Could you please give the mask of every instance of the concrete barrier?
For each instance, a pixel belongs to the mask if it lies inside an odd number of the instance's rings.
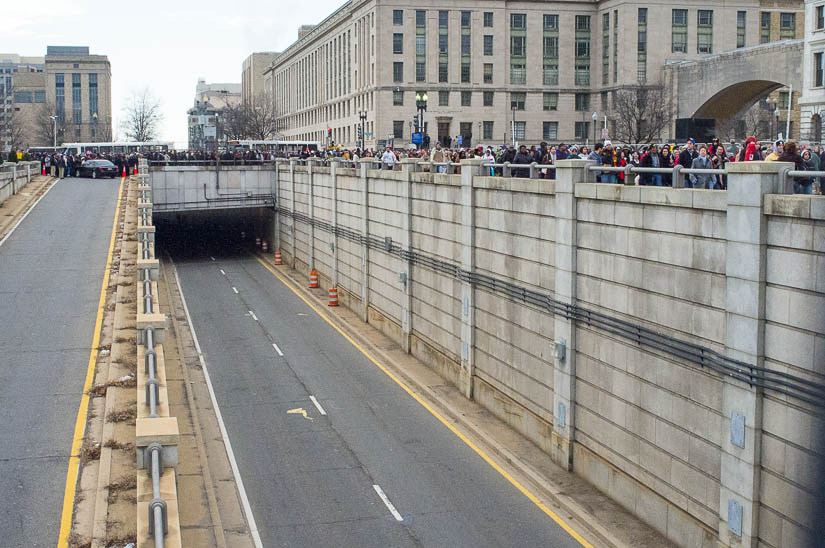
[[[729,164],[728,192],[590,183],[587,161],[559,161],[555,181],[482,176],[476,161],[462,161],[460,174],[422,173],[407,161],[400,171],[380,171],[365,162],[356,169],[284,162],[276,164],[279,205],[277,239],[284,262],[303,272],[318,269],[322,288],[338,286],[340,301],[546,451],[558,463],[584,477],[681,546],[813,546],[814,471],[823,458],[823,448],[813,434],[823,422],[823,409],[804,393],[823,394],[825,333],[825,197],[781,195],[780,171],[789,166],[777,163]],[[787,373],[802,390],[781,387]]]
[[[151,223],[152,215],[152,201],[139,200],[138,228],[139,256],[137,261],[138,281],[136,291],[138,310],[136,319],[138,372],[137,382],[136,460],[138,469],[137,496],[137,548],[155,546],[153,527],[162,521],[164,528],[164,546],[168,548],[181,548],[181,537],[176,479],[176,467],[178,462],[179,429],[176,417],[170,416],[164,353],[163,348],[168,319],[159,310],[157,281],[159,264],[155,256],[154,228]],[[140,160],[138,168],[141,181],[148,173],[148,166],[145,160]],[[153,483],[154,458],[161,473]],[[146,309],[147,297],[152,309]],[[139,185],[138,191],[145,190],[144,185]],[[148,257],[144,257],[143,249],[146,249]]]
[[[39,169],[39,162],[21,162],[17,163],[6,163],[0,166],[0,205],[9,198],[14,195],[27,185],[35,176],[40,174]]]

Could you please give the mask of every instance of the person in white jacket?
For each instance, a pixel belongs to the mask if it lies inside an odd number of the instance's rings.
[[[392,148],[386,147],[385,151],[381,157],[381,161],[384,166],[386,170],[393,170],[395,164],[397,160],[395,155],[391,149]]]

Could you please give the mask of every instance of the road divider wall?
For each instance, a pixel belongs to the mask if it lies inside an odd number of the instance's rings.
[[[139,250],[136,264],[138,273],[137,290],[138,311],[136,320],[137,334],[137,402],[138,412],[136,421],[137,497],[137,548],[163,546],[167,548],[181,548],[181,539],[176,474],[178,459],[179,429],[177,419],[170,415],[164,351],[165,331],[168,325],[166,316],[160,313],[158,284],[159,264],[155,254],[155,228],[152,222],[153,203],[151,185],[147,183],[149,175],[146,160],[140,160],[138,170],[138,238]]]
[[[556,463],[579,474],[681,546],[756,545],[772,547],[813,544],[816,465],[822,462],[823,448],[814,434],[822,424],[825,392],[825,197],[782,195],[785,163],[729,164],[727,192],[593,183],[586,160],[558,161],[555,180],[490,177],[477,159],[462,161],[457,174],[421,172],[417,160],[403,160],[400,172],[376,169],[372,159],[362,159],[355,169],[333,161],[329,168],[295,159],[275,163],[278,204],[273,251],[281,251],[284,263],[303,273],[319,271],[322,291],[337,287],[340,301],[542,448]]]

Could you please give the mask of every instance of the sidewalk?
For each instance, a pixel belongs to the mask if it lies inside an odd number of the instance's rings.
[[[286,265],[275,266],[272,257],[264,256],[268,265],[290,281],[293,289],[312,303],[338,327],[351,337],[379,362],[397,376],[417,395],[430,405],[474,444],[487,454],[501,468],[552,510],[574,530],[598,547],[615,548],[666,548],[675,546],[672,542],[632,515],[580,477],[563,470],[552,462],[549,456],[478,404],[465,398],[457,389],[372,326],[363,322],[355,312],[342,306],[334,309],[328,307],[326,289],[307,290],[304,277]]]

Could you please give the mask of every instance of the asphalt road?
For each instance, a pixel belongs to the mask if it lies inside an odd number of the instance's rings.
[[[64,179],[52,188],[0,249],[0,427],[0,546],[11,548],[54,547],[57,542],[69,455],[76,418],[88,362],[101,285],[108,251],[119,180]]]
[[[220,244],[221,238],[239,233],[239,227],[222,227],[212,233],[204,227],[173,233],[173,226],[159,226],[159,243],[174,256],[182,285],[264,546],[313,547],[576,547],[578,543],[374,365],[252,257],[233,250],[237,243]],[[373,486],[378,485],[399,514],[399,522]],[[311,397],[328,413],[322,416]]]

